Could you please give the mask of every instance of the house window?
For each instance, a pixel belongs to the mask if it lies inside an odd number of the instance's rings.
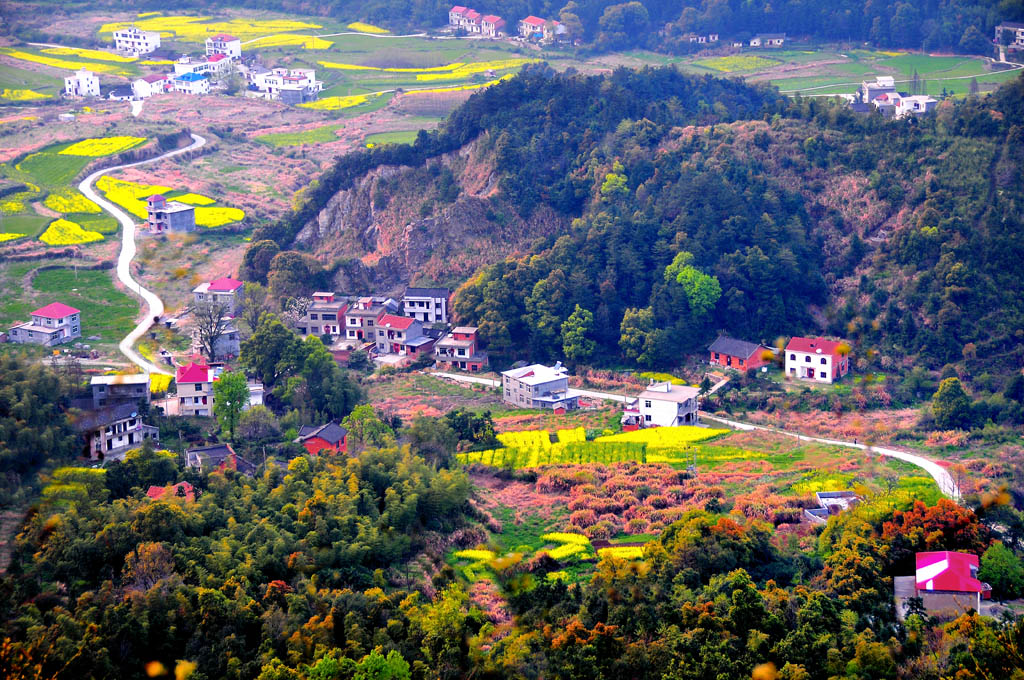
[[[644,416],[645,422],[651,422],[651,415],[647,414]]]
[[[795,354],[790,353],[790,360],[796,360]]]
[[[720,356],[718,352],[714,353],[714,358],[715,360],[719,360]]]
[[[384,332],[383,330],[379,330],[378,332],[378,336],[380,337],[384,337]]]
[[[651,408],[652,406],[652,404],[650,400],[645,400],[645,408]]]
[[[805,358],[805,362],[809,363],[811,362],[811,358],[810,356],[806,356]]]
[[[820,363],[823,365],[827,364],[827,361],[825,357],[821,358]]]
[[[311,313],[310,315],[310,319],[313,320],[318,320],[318,315],[314,313]]]

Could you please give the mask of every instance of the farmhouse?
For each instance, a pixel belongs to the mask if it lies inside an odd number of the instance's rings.
[[[8,333],[8,341],[13,343],[26,344],[37,344],[45,346],[52,346],[70,342],[81,336],[80,310],[58,302],[54,302],[31,312],[31,321],[12,327]]]
[[[87,436],[89,456],[94,460],[122,457],[128,450],[139,447],[145,439],[150,439],[155,444],[159,443],[159,428],[145,424],[139,415],[137,405],[130,403],[124,403],[88,413],[76,423],[76,429]]]
[[[893,98],[894,114],[894,118],[901,118],[912,115],[920,115],[934,110],[937,105],[937,100],[927,95],[905,95]]]
[[[151,53],[160,48],[160,32],[143,31],[133,26],[112,32],[116,51],[139,56]]]
[[[312,455],[324,453],[347,453],[347,430],[333,421],[321,426],[302,426],[299,431],[299,435],[294,441],[303,445],[307,452]]]
[[[779,47],[783,46],[786,37],[785,34],[761,34],[753,37],[750,41],[750,47]]]
[[[641,427],[667,427],[683,425],[696,425],[699,421],[698,413],[699,403],[699,389],[686,386],[675,385],[669,382],[656,382],[652,380],[646,389],[639,394],[637,398],[627,401],[621,421],[624,428],[635,429]]]
[[[178,367],[175,378],[177,386],[179,416],[211,416],[213,412],[214,399],[213,384],[217,379],[214,371],[209,365],[193,363]]]
[[[496,38],[503,34],[506,23],[500,16],[494,15],[484,15],[480,21],[480,33],[485,36]]]
[[[244,286],[243,282],[229,277],[221,277],[209,282],[201,283],[193,289],[193,298],[196,305],[211,303],[222,305],[226,308],[225,315],[234,317],[239,309],[240,301],[239,297],[243,290]]]
[[[152,74],[135,80],[132,84],[132,89],[135,97],[139,99],[144,99],[157,94],[165,92],[170,83],[166,75],[162,74]]]
[[[256,465],[237,455],[229,443],[220,443],[199,447],[191,448],[186,451],[186,467],[202,471],[220,471],[231,470],[251,476],[256,469]]]
[[[112,88],[107,95],[107,99],[113,101],[131,101],[134,97],[134,92],[132,86],[120,85]]]
[[[222,55],[232,59],[239,59],[241,56],[241,42],[239,38],[228,34],[218,34],[206,39],[206,54],[208,58],[215,55]]]
[[[278,99],[287,104],[298,104],[316,99],[319,92],[323,90],[323,82],[315,79],[315,69],[294,69],[276,68],[271,70],[255,69],[250,74],[252,89],[261,93],[264,98],[273,100]]]
[[[305,313],[298,321],[295,329],[298,334],[304,337],[312,335],[319,337],[323,335],[339,336],[343,335],[344,320],[348,305],[344,300],[337,300],[335,292],[314,292],[313,301]]]
[[[488,358],[486,353],[480,350],[479,345],[478,331],[476,327],[460,326],[455,328],[447,335],[436,343],[434,349],[435,362],[441,367],[445,367],[473,372],[478,372],[488,365]]]
[[[813,523],[826,524],[829,517],[855,506],[861,502],[861,497],[851,490],[842,491],[820,491],[815,493],[819,507],[804,509],[804,518]]]
[[[503,401],[519,407],[552,409],[558,411],[572,410],[578,408],[578,395],[569,396],[567,370],[558,362],[552,367],[536,364],[502,372],[502,381]]]
[[[1004,45],[1010,50],[1024,50],[1024,23],[1016,22],[1003,22],[995,27],[995,42],[999,45]]]
[[[390,314],[384,314],[378,319],[376,327],[376,349],[379,354],[395,354],[401,356],[415,357],[432,351],[434,346],[434,339],[424,335],[421,322],[409,317]]]
[[[877,76],[875,81],[863,81],[859,90],[860,98],[863,103],[870,103],[874,101],[882,95],[891,95],[898,94],[896,90],[894,77],[888,76]]]
[[[709,348],[709,363],[739,370],[755,369],[765,365],[765,352],[771,353],[771,349],[763,345],[735,339],[725,336],[719,336]]]
[[[345,338],[352,340],[363,340],[374,343],[376,339],[375,327],[379,319],[386,313],[397,314],[400,310],[399,304],[391,299],[367,297],[362,297],[348,307],[344,313],[345,321]]]
[[[981,599],[989,599],[991,595],[991,587],[977,579],[979,560],[977,556],[972,554],[948,551],[916,553],[916,568],[914,577],[897,577],[896,580],[913,578],[913,594],[920,598],[927,612],[932,615],[941,614],[955,616],[972,610],[981,612]]]
[[[71,97],[100,97],[100,82],[98,76],[84,67],[83,66],[80,70],[71,75],[64,78],[65,95]]]
[[[90,381],[92,396],[93,408],[100,408],[127,403],[138,406],[151,404],[150,383],[150,375],[143,373],[138,374],[93,376]]]
[[[447,323],[449,319],[448,310],[448,304],[451,293],[449,288],[424,288],[408,287],[402,299],[403,311],[404,315],[426,323]]]
[[[183,499],[187,502],[194,502],[195,498],[195,492],[194,487],[188,482],[184,481],[173,485],[160,486],[154,485],[149,486],[146,494],[149,499],[154,500],[167,500],[179,498]]]
[[[200,95],[209,93],[210,89],[210,84],[208,79],[203,75],[194,72],[190,72],[174,77],[173,86],[175,91],[191,95]]]
[[[521,37],[528,39],[542,39],[544,36],[545,21],[538,17],[531,15],[519,21],[518,28],[518,32]]]
[[[828,340],[823,338],[813,338],[793,337],[785,348],[785,374],[789,377],[829,384],[847,374],[849,366],[848,346],[841,342]]]
[[[167,201],[164,195],[151,195],[147,200],[147,219],[146,226],[153,233],[181,233],[195,231],[196,227],[194,207],[177,201]]]

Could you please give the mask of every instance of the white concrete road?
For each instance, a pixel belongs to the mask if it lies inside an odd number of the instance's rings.
[[[193,141],[189,146],[174,150],[153,158],[123,165],[103,168],[92,173],[80,182],[79,189],[84,195],[115,217],[122,224],[122,244],[117,263],[117,277],[131,291],[138,295],[144,302],[141,321],[119,344],[120,351],[132,362],[148,373],[170,374],[169,370],[145,360],[133,348],[136,341],[145,334],[152,325],[155,318],[163,313],[164,305],[157,295],[141,286],[131,275],[131,262],[137,251],[135,242],[136,226],[134,219],[94,190],[92,185],[100,176],[120,169],[158,162],[167,158],[179,155],[201,147],[206,144],[206,139],[196,134],[191,134]]]
[[[960,490],[948,471],[936,462],[916,454],[889,448],[831,439],[810,436],[769,427],[720,418],[701,411],[701,419],[717,422],[739,430],[762,430],[796,438],[802,441],[816,442],[862,450],[869,450],[874,453],[908,462],[924,470],[934,479],[943,494],[959,502],[961,497]],[[489,379],[443,372],[435,372],[430,375],[466,383],[481,384],[494,387],[500,386],[500,381]],[[570,390],[573,394],[623,403],[627,398],[622,395],[582,390]]]

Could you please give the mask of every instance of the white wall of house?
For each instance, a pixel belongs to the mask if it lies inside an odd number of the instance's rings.
[[[787,376],[793,378],[831,384],[833,380],[833,357],[829,355],[787,350],[785,361],[785,372]]]
[[[98,76],[84,68],[82,68],[74,74],[64,78],[65,88],[65,95],[77,97],[100,96],[100,82]]]

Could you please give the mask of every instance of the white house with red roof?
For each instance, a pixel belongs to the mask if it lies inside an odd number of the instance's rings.
[[[482,35],[494,38],[500,37],[504,32],[506,24],[505,20],[496,15],[485,15],[481,17],[480,26],[480,32]]]
[[[545,20],[535,16],[531,15],[519,21],[518,28],[519,35],[524,38],[531,39],[542,39],[545,35]]]
[[[213,36],[206,39],[206,54],[209,58],[215,55],[223,55],[231,59],[239,59],[241,56],[241,42],[239,38],[229,34],[222,33]]]
[[[14,326],[8,331],[8,338],[10,342],[22,344],[37,344],[45,346],[53,346],[73,341],[81,336],[81,311],[59,302],[54,302],[31,312],[31,321]]]
[[[943,612],[955,615],[971,610],[981,612],[981,600],[990,598],[991,586],[978,580],[979,559],[977,555],[950,551],[916,553],[915,589],[917,596],[921,598],[925,608],[931,615]]]
[[[168,89],[170,82],[166,74],[151,74],[135,80],[132,84],[132,90],[135,97],[139,99],[144,99],[154,95],[163,93]]]
[[[460,27],[462,19],[467,12],[469,8],[462,6],[453,6],[449,11],[449,25],[453,27]]]
[[[178,405],[178,416],[211,416],[213,412],[214,399],[213,384],[217,379],[215,371],[208,365],[193,362],[185,366],[178,366],[175,379],[177,385]]]
[[[849,369],[849,347],[843,342],[818,337],[814,338],[795,337],[790,340],[785,349],[785,375],[791,378],[830,384],[848,373]]]
[[[199,284],[193,291],[195,305],[214,303],[224,305],[227,309],[225,316],[235,317],[239,308],[241,292],[244,286],[244,282],[228,277],[220,277],[212,281]]]
[[[414,358],[425,353],[432,353],[435,340],[424,335],[421,322],[409,317],[388,313],[381,316],[377,322],[375,343],[378,354],[385,355],[395,355]]]

